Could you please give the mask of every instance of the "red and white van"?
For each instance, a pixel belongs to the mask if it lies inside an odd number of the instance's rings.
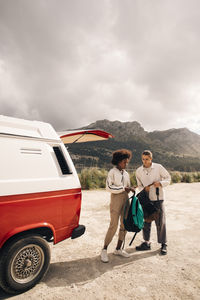
[[[55,244],[70,237],[73,239],[82,235],[85,230],[85,226],[79,224],[79,220],[81,207],[81,187],[77,173],[64,143],[71,143],[75,141],[81,142],[107,139],[112,136],[104,131],[96,130],[82,130],[71,133],[62,132],[59,136],[51,125],[43,122],[25,120],[3,116],[0,116],[0,164],[1,168],[0,177],[0,286],[6,291],[10,293],[22,292],[34,286],[44,275],[48,269],[50,262],[50,252],[48,242],[51,241]]]

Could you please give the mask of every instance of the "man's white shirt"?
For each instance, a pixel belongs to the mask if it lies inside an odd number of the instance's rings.
[[[120,171],[117,167],[113,167],[108,173],[108,174],[106,182],[106,190],[112,193],[117,194],[121,193],[125,191],[125,187],[130,187],[130,179],[129,175],[127,171],[123,170]]]
[[[153,163],[152,163],[151,167],[147,169],[143,166],[139,167],[136,171],[136,178],[138,186],[139,191],[141,191],[145,187],[155,182],[159,182],[162,184],[159,188],[159,200],[164,200],[164,194],[163,187],[165,187],[170,184],[171,178],[170,174],[168,172],[161,164]],[[149,195],[150,200],[155,201],[157,200],[156,189],[154,186],[150,186]]]

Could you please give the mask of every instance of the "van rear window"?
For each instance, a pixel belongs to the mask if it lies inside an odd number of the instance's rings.
[[[66,175],[67,174],[72,174],[72,172],[71,172],[64,156],[62,151],[60,147],[53,147],[54,152],[56,156],[58,162],[62,172],[62,174]]]

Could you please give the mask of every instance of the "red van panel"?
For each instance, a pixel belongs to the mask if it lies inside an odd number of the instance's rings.
[[[71,236],[72,230],[79,225],[79,221],[81,205],[81,188],[71,189],[66,190],[45,192],[4,196],[0,196],[0,247],[12,236],[20,232],[35,228],[44,227],[49,227],[54,232],[54,242],[55,244]]]

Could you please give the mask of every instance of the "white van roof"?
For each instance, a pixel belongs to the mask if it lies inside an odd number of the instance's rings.
[[[62,142],[66,144],[85,142],[93,141],[106,140],[113,137],[111,134],[101,130],[91,129],[86,130],[84,129],[72,131],[64,131],[57,133],[54,129],[49,123],[34,121],[27,120],[0,115],[0,135],[9,136],[16,136],[25,138],[29,138],[44,139],[49,141],[53,141]]]
[[[7,135],[36,138],[60,141],[60,139],[56,132],[50,124],[44,122],[34,121],[27,120],[0,115],[0,134]]]

